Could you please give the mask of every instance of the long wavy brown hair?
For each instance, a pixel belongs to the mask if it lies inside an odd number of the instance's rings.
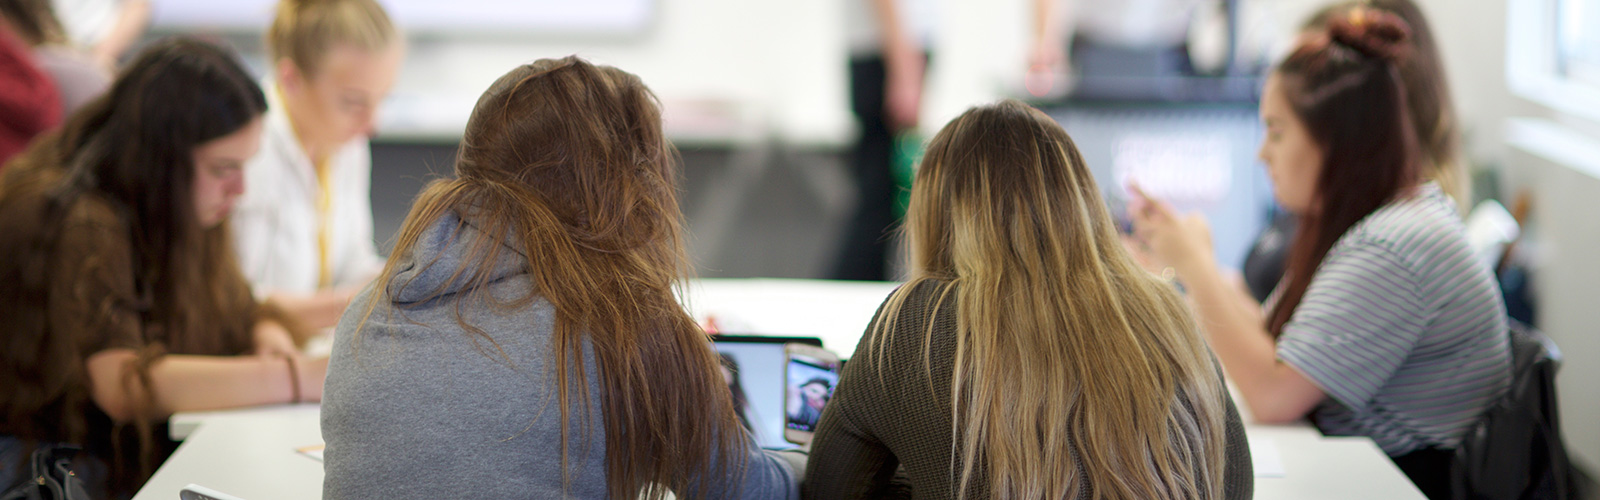
[[[470,211],[473,224],[487,235],[455,274],[469,280],[471,293],[457,304],[523,307],[536,298],[548,301],[556,310],[552,356],[562,424],[562,468],[565,472],[573,437],[566,434],[571,410],[594,397],[602,398],[608,490],[611,498],[660,498],[670,489],[680,497],[701,498],[743,468],[738,450],[749,440],[736,415],[709,339],[675,299],[674,286],[689,275],[677,191],[676,152],[663,137],[658,101],[638,77],[609,66],[597,66],[575,57],[542,60],[514,69],[491,85],[479,100],[468,123],[455,166],[456,178],[432,182],[418,197],[397,238],[394,255],[407,255],[425,230],[450,211]],[[535,286],[530,296],[510,301],[497,300],[485,293],[492,269],[477,263],[497,261],[503,241],[514,241],[538,268],[529,270]],[[569,370],[569,360],[581,360],[584,340],[590,341],[597,361],[602,394],[588,394],[584,369]],[[391,259],[372,290],[391,290],[389,281],[404,259]],[[463,321],[459,309],[456,317],[473,342],[494,344],[486,332]]]
[[[1090,171],[1071,138],[1052,118],[1016,100],[970,109],[944,127],[931,141],[915,180],[905,228],[912,248],[912,279],[886,302],[867,352],[883,358],[896,318],[916,286],[925,281],[941,282],[937,307],[955,307],[957,335],[952,386],[952,445],[960,462],[952,465],[963,495],[987,477],[987,498],[1219,499],[1224,484],[1226,395],[1218,369],[1192,315],[1174,288],[1141,268],[1123,246]]]
[[[109,315],[128,310],[137,311],[142,345],[131,377],[122,383],[149,386],[149,367],[164,354],[240,355],[251,348],[251,326],[256,319],[271,312],[258,306],[238,268],[225,225],[201,228],[192,200],[195,169],[193,153],[198,146],[242,129],[266,111],[265,96],[230,54],[210,44],[180,38],[159,43],[140,54],[115,81],[107,94],[85,105],[58,130],[38,140],[9,164],[0,178],[0,434],[16,435],[31,447],[36,444],[89,444],[92,451],[111,454],[113,492],[135,487],[151,474],[161,457],[149,420],[136,416],[131,422],[116,422],[110,436],[98,435],[88,417],[95,415],[84,360],[94,353],[81,347],[106,334]],[[133,265],[130,296],[87,296],[55,273],[60,255],[84,256],[85,259],[127,259]],[[104,248],[63,248],[64,233],[71,213],[84,213],[85,203],[105,208],[108,226],[124,229],[130,255],[105,255]],[[86,311],[92,318],[63,318],[54,312],[68,309]],[[135,415],[147,414],[154,401],[135,401]],[[93,450],[94,443],[106,441],[112,450]],[[84,304],[54,303],[59,300],[91,301]]]

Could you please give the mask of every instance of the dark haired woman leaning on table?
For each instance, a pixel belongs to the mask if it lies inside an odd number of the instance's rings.
[[[0,293],[0,480],[9,488],[33,449],[65,443],[85,449],[74,468],[98,498],[130,496],[171,450],[162,421],[174,413],[319,399],[326,360],[302,359],[274,308],[256,303],[233,258],[225,220],[243,187],[241,167],[257,148],[265,102],[261,91],[228,52],[204,43],[180,39],[158,43],[136,57],[105,95],[90,103],[8,165],[0,179]]]

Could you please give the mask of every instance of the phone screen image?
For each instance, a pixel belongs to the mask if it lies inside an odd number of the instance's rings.
[[[813,433],[825,406],[831,398],[838,381],[838,364],[827,362],[803,355],[794,355],[789,358],[786,373],[786,428]]]

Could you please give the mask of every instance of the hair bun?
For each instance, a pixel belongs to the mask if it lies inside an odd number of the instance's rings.
[[[1328,24],[1329,36],[1333,42],[1349,47],[1367,57],[1393,63],[1401,62],[1411,51],[1410,28],[1402,19],[1392,13],[1369,7],[1356,7],[1349,9],[1344,15],[1336,15]]]

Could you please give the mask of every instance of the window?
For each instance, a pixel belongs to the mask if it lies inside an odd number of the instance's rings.
[[[1556,58],[1557,70],[1560,75],[1577,83],[1600,86],[1600,0],[1561,0],[1558,9]]]
[[[1600,123],[1600,0],[1513,0],[1507,2],[1508,17],[1506,64],[1509,88],[1518,96],[1565,115]]]

